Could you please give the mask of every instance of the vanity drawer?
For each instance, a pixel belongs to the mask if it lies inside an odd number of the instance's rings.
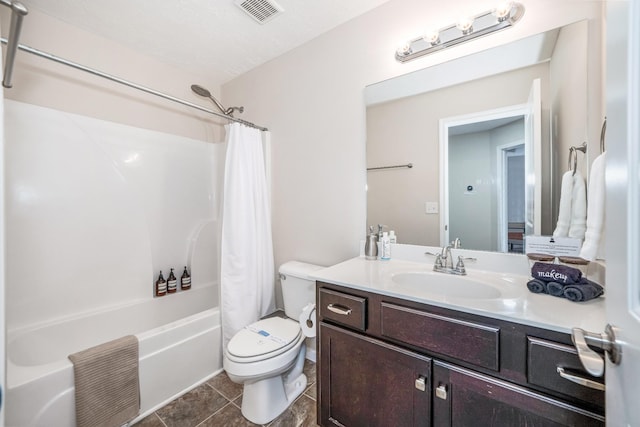
[[[457,319],[397,305],[391,303],[381,302],[381,334],[385,337],[462,361],[495,371],[499,371],[499,347],[500,329],[495,327]]]
[[[549,390],[579,399],[604,409],[605,394],[603,390],[599,390],[578,384],[562,377],[558,371],[558,367],[564,369],[565,374],[589,380],[593,386],[603,386],[604,378],[597,378],[590,375],[584,370],[578,356],[576,349],[572,346],[528,336],[527,341],[527,352],[528,356],[527,371],[527,380],[530,384],[542,387]]]
[[[355,296],[341,292],[320,288],[318,295],[318,303],[320,320],[328,320],[362,331],[366,331],[366,298]]]

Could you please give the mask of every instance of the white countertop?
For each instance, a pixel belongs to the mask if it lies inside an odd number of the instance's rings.
[[[570,334],[573,327],[579,327],[591,331],[604,330],[606,324],[604,296],[585,302],[578,303],[545,294],[534,294],[529,291],[526,284],[530,278],[527,274],[498,273],[467,266],[467,276],[455,276],[443,273],[432,272],[433,262],[419,262],[394,259],[386,261],[377,260],[370,261],[361,256],[314,272],[311,278],[329,283],[432,305],[542,328]],[[398,274],[417,273],[438,281],[438,286],[456,286],[446,282],[453,280],[475,281],[480,289],[475,297],[458,294],[447,288],[448,294],[440,292],[432,286],[412,283],[398,283]],[[473,287],[476,283],[466,283]],[[488,292],[483,295],[485,288]]]

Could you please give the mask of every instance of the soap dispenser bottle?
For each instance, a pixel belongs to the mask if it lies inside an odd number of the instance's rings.
[[[187,290],[191,288],[191,277],[188,272],[186,267],[185,265],[183,273],[180,280],[181,286],[181,290]]]
[[[388,233],[383,231],[383,235],[381,243],[381,260],[390,260],[391,258],[391,245]]]
[[[373,226],[369,226],[369,233],[366,239],[365,246],[365,258],[368,260],[376,260],[378,257],[378,244],[377,234],[375,234],[373,230]]]
[[[155,296],[158,296],[157,297],[166,295],[167,291],[167,285],[165,280],[162,274],[162,271],[160,271],[159,276],[155,284]]]
[[[177,280],[173,272],[173,268],[171,268],[170,271],[170,275],[168,276],[167,283],[167,292],[170,293],[175,293],[177,290]]]

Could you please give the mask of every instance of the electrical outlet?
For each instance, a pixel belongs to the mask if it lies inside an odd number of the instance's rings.
[[[438,202],[426,202],[425,205],[425,213],[428,214],[438,214]]]

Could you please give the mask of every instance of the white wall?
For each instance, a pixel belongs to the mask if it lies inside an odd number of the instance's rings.
[[[269,127],[273,132],[273,194],[275,259],[278,264],[293,259],[328,265],[358,255],[358,244],[365,234],[366,199],[365,192],[365,109],[362,90],[366,85],[435,64],[580,20],[600,15],[600,1],[571,1],[543,0],[525,3],[526,13],[516,27],[403,65],[395,61],[394,52],[400,42],[420,34],[428,27],[438,28],[455,21],[462,12],[472,14],[494,7],[494,1],[460,0],[442,7],[420,0],[393,0],[267,63],[224,85],[222,89],[224,102],[228,104],[244,103],[249,119]]]
[[[575,69],[576,64],[587,64],[587,56],[598,51],[588,46],[588,22],[581,22],[562,29],[559,34],[553,58],[550,62],[551,88],[551,102],[554,113],[551,119],[551,130],[554,143],[553,148],[553,191],[558,197],[554,198],[552,209],[554,219],[557,218],[562,174],[568,170],[569,147],[580,145],[588,140],[588,125],[583,119],[589,108],[588,97],[588,82],[587,75],[580,69]],[[588,172],[588,156],[578,152],[578,170],[586,177]],[[596,152],[598,145],[597,141],[590,141],[590,149]]]
[[[460,238],[464,248],[483,250],[496,250],[496,221],[494,221],[496,208],[495,170],[493,166],[495,154],[492,143],[490,130],[460,135],[450,136],[448,149],[449,159],[449,235],[451,239]],[[466,190],[469,185],[473,187],[472,191]]]
[[[19,50],[17,56],[12,80],[13,88],[5,90],[5,98],[139,127],[165,132],[210,142],[217,142],[223,139],[222,120],[214,116],[89,74]],[[129,48],[60,21],[31,8],[24,20],[20,43],[156,90],[209,108],[214,106],[209,101],[190,92],[190,84],[197,83],[209,88],[214,93],[219,93],[219,87],[209,86],[205,70],[190,70],[180,69],[134,51]],[[3,6],[0,10],[0,17],[3,38],[8,36],[10,9]]]

